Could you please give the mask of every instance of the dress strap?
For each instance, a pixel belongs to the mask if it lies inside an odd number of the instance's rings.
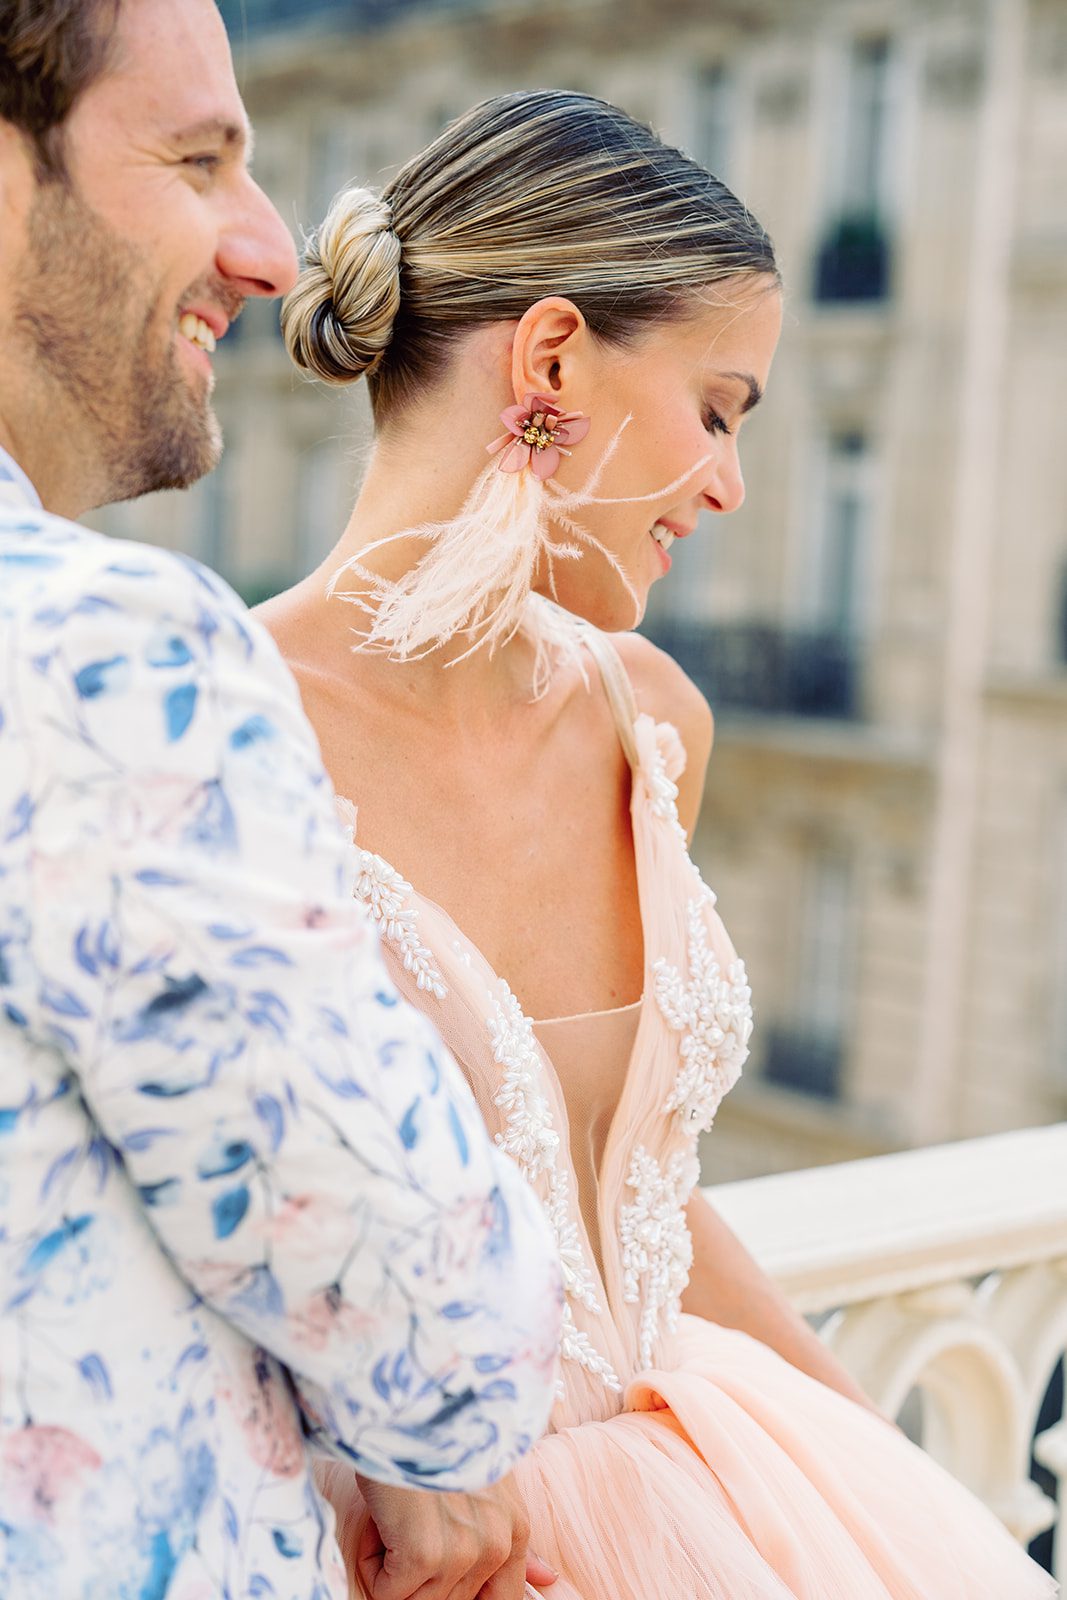
[[[634,733],[634,724],[639,713],[632,685],[618,652],[605,634],[588,624],[582,624],[581,636],[598,668],[624,753],[631,768],[636,769],[640,764]]]

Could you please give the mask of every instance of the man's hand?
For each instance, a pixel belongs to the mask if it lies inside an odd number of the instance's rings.
[[[545,1563],[528,1554],[529,1519],[518,1491],[510,1477],[479,1493],[438,1493],[392,1487],[355,1475],[367,1508],[356,1541],[345,1550],[371,1600],[446,1600],[523,1600],[527,1581],[541,1589],[553,1583],[557,1575]]]

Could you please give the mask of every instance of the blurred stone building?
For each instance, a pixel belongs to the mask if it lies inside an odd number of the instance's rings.
[[[709,1181],[1067,1117],[1067,440],[1067,5],[1058,0],[259,0],[223,3],[257,140],[256,173],[295,227],[317,222],[335,190],[353,176],[375,183],[473,101],[506,88],[551,85],[584,89],[620,103],[719,172],[753,208],[775,238],[787,287],[786,327],[770,392],[743,441],[749,500],[738,516],[709,523],[684,546],[646,624],[703,686],[717,713],[717,739],[696,853],[749,967],[758,1009],[754,1056],[706,1151]],[[229,444],[223,468],[191,493],[108,514],[109,527],[181,546],[223,571],[250,598],[270,593],[316,562],[341,530],[353,496],[367,433],[361,396],[331,393],[291,376],[271,306],[251,305],[220,349],[218,400]]]

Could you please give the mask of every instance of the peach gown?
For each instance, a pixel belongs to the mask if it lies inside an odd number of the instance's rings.
[[[397,987],[429,1015],[467,1072],[489,1128],[539,1192],[556,1233],[567,1287],[559,1392],[549,1431],[516,1469],[533,1523],[531,1547],[561,1573],[545,1600],[970,1600],[1051,1600],[1059,1591],[982,1504],[888,1423],[792,1367],[758,1340],[679,1311],[692,1254],[683,1207],[698,1176],[696,1141],[741,1070],[752,1023],[745,974],[688,851],[674,805],[684,753],[674,728],[638,714],[621,661],[606,638],[582,627],[582,636],[599,669],[633,774],[631,807],[645,948],[645,991],[636,1007],[535,1023],[451,918],[356,841],[356,892],[379,922]],[[342,1549],[355,1537],[363,1506],[344,1468],[330,1468]]]

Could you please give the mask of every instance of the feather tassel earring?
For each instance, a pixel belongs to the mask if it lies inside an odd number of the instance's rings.
[[[586,505],[630,503],[596,497],[600,482],[631,418],[623,420],[582,490],[570,493],[552,479],[562,457],[587,436],[591,420],[580,413],[564,412],[550,397],[530,394],[500,415],[507,431],[487,448],[499,458],[479,476],[458,515],[445,523],[426,523],[374,542],[334,574],[327,593],[360,608],[370,620],[355,649],[381,649],[402,660],[418,659],[462,636],[471,640],[468,648],[449,662],[452,666],[484,646],[492,653],[526,625],[535,642],[534,694],[544,693],[554,662],[579,650],[579,632],[573,620],[545,601],[531,613],[532,586],[539,568],[547,572],[550,591],[555,594],[554,562],[580,559],[586,549],[595,549],[609,563],[634,601],[636,621],[640,603],[618,558],[583,528],[574,514]],[[365,563],[372,554],[397,539],[424,539],[430,548],[412,568],[394,583],[372,572]],[[366,587],[344,591],[337,586],[347,571],[355,574]],[[700,462],[676,484],[636,500],[654,500],[685,482],[704,462]]]

